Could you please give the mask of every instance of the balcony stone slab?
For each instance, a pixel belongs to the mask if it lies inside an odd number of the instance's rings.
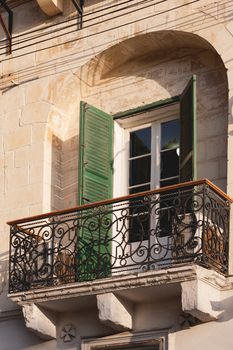
[[[167,289],[171,288],[175,284],[179,284],[182,282],[195,280],[196,276],[196,269],[194,264],[187,264],[184,266],[174,267],[170,268],[137,273],[129,274],[121,274],[106,278],[91,281],[70,283],[41,288],[35,288],[28,291],[13,293],[8,295],[10,299],[20,305],[31,303],[42,304],[45,306],[53,302],[53,305],[57,304],[68,299],[77,299],[77,298],[94,296],[101,294],[116,292],[121,292],[143,288],[151,287],[152,288],[158,288],[165,285]]]

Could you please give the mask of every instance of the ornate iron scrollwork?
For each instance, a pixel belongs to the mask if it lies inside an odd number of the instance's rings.
[[[224,274],[228,273],[228,252],[229,218],[230,207],[226,199],[204,183],[200,185],[181,186],[182,184],[170,190],[158,190],[142,194],[125,197],[121,200],[105,202],[103,206],[94,204],[80,207],[76,210],[66,211],[17,223],[11,224],[10,242],[11,246],[10,259],[10,282],[9,289],[11,293],[40,287],[79,282],[134,272],[165,268],[180,264],[193,262]]]

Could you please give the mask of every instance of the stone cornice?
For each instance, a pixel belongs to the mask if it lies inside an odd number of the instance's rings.
[[[4,322],[13,320],[14,319],[24,318],[23,317],[22,310],[20,309],[15,309],[13,310],[9,310],[0,312],[0,322]]]

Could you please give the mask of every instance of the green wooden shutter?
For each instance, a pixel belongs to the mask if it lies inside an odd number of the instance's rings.
[[[112,186],[113,146],[113,117],[85,103],[81,103],[80,134],[80,146],[79,169],[79,195],[78,200],[80,205],[103,200],[112,197]]]
[[[196,76],[194,75],[187,85],[181,96],[180,105],[180,122],[181,128],[180,151],[180,182],[184,182],[194,180],[197,178],[196,155]]]
[[[80,128],[79,180],[79,204],[81,205],[93,202],[104,200],[112,197],[113,159],[113,117],[85,103],[81,103]],[[111,271],[111,214],[102,210],[98,211],[91,209],[82,213],[80,228],[77,233],[78,234],[77,249],[78,254],[77,271],[77,280],[84,281],[108,276]]]

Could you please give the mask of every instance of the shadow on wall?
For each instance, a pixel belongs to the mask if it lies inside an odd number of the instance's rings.
[[[60,210],[65,209],[76,206],[78,197],[78,144],[79,140],[77,135],[65,141],[61,140],[61,139],[54,135],[52,137],[52,163],[51,186],[51,210]]]
[[[56,348],[55,347],[54,341],[46,341],[41,339],[35,334],[33,332],[26,328],[21,309],[18,305],[12,302],[7,296],[8,292],[9,270],[9,251],[0,254],[0,350],[19,350],[28,349],[32,346],[39,346],[40,350],[42,347],[47,350]]]
[[[37,3],[37,1],[31,1],[29,0],[24,2],[26,3],[19,6],[11,7],[13,14],[13,36],[14,36],[24,31],[26,31],[34,28],[44,23],[48,18],[42,11]],[[5,34],[2,28],[2,26],[0,26],[0,39],[1,39],[5,38]],[[3,15],[4,22],[7,23],[8,19],[6,12],[4,10]]]
[[[232,125],[233,123],[233,97],[231,97],[231,99],[229,101],[229,125]],[[231,136],[233,136],[233,131],[230,131],[229,134]]]
[[[8,271],[9,257],[9,253],[7,252],[5,252],[0,254],[0,296],[1,296],[5,294],[6,296],[8,289]],[[3,303],[0,308],[0,311],[2,311],[3,305]]]
[[[48,37],[48,31],[50,31],[50,25],[52,21],[60,22],[64,17],[62,16],[47,18],[46,29],[41,36],[41,27],[39,25],[34,34],[37,39],[28,44],[23,35],[17,39],[17,45],[13,45],[13,50],[17,57],[25,57],[25,44],[27,48],[27,55],[42,51],[42,61],[34,67],[34,60],[28,60],[25,67],[20,66],[19,71],[17,68],[17,79],[21,84],[31,80],[34,80],[41,76],[45,76],[54,74],[54,64],[56,67],[56,73],[70,71],[71,67],[73,71],[79,68],[79,59],[93,57],[93,52],[100,52],[102,48],[112,45],[115,41],[112,37],[111,32],[114,30],[123,30],[122,40],[128,38],[128,34],[125,33],[125,28],[132,23],[129,16],[125,15],[134,11],[135,15],[141,14],[138,20],[133,20],[133,24],[144,20],[151,20],[151,25],[146,31],[161,31],[161,16],[177,11],[176,5],[165,10],[158,5],[158,12],[149,11],[154,4],[144,4],[141,1],[141,8],[134,7],[129,9],[123,5],[123,11],[113,13],[111,17],[108,15],[116,10],[115,6],[120,6],[111,0],[105,2],[98,0],[89,0],[85,2],[85,10],[84,27],[88,28],[94,26],[105,23],[105,25],[98,28],[98,31],[95,30],[83,36],[84,39],[93,37],[94,41],[90,48],[85,47],[85,51],[78,49],[79,45],[80,36],[74,37],[64,36],[63,30],[60,32],[55,31],[54,35]],[[189,14],[182,15],[183,11],[180,11],[180,17],[169,18],[166,27],[170,32],[175,32],[174,28],[187,32],[190,31],[197,32],[202,29],[211,27],[216,25],[216,18],[219,24],[232,18],[232,11],[233,5],[231,0],[226,0],[221,6],[216,2],[207,6],[200,7],[200,11],[193,11]],[[21,30],[25,30],[33,24],[43,23],[46,22],[39,17],[44,14],[40,10],[40,13],[35,9],[26,17],[19,12],[17,16],[19,20],[15,25],[14,35]],[[1,82],[0,87],[4,88],[13,86],[11,82],[12,78],[7,72]],[[64,16],[69,15],[73,12],[73,5],[71,1],[65,2]],[[97,38],[107,31],[110,34],[105,44]],[[77,22],[75,19],[73,27],[68,29],[68,33],[77,33]],[[46,46],[38,50],[35,46],[35,42],[40,45],[41,40],[46,42]],[[60,53],[61,45],[64,50],[62,57],[57,60],[57,53]],[[148,13],[144,16],[140,10],[146,6]],[[75,47],[74,52],[69,51],[65,55],[65,51],[73,46]],[[50,50],[45,60],[44,49]],[[36,6],[36,1],[30,1],[31,7]],[[137,31],[138,36],[143,33],[145,29]],[[122,25],[118,23],[120,15],[122,18]],[[121,60],[121,54],[116,54],[117,59]],[[168,41],[160,39],[160,43]],[[158,17],[158,22],[152,23]],[[7,48],[1,47],[2,52]],[[185,2],[181,7],[188,5]],[[22,28],[17,29],[21,24]],[[58,42],[54,42],[55,37]],[[151,44],[154,45],[153,39]],[[25,8],[26,5],[20,7]],[[30,12],[24,11],[28,14]],[[115,24],[114,19],[117,20]]]
[[[20,6],[9,6],[13,12],[13,36],[16,36],[22,32],[31,30],[35,30],[36,27],[40,26],[46,23],[49,27],[53,21],[60,22],[64,21],[64,16],[70,16],[71,14],[74,16],[78,16],[77,11],[75,7],[71,1],[64,1],[63,12],[61,15],[50,17],[45,14],[40,7],[36,1],[29,0],[25,0],[24,3],[22,1]],[[95,11],[99,11],[103,10],[102,0],[86,1],[85,4],[86,11],[90,6],[95,8]],[[5,33],[0,25],[0,39],[5,38]],[[4,20],[7,24],[8,16],[4,10],[3,15]],[[114,0],[107,2],[106,8],[114,4]],[[31,35],[33,38],[33,33]],[[76,31],[76,29],[72,31]]]
[[[7,293],[8,295],[9,285],[9,251],[7,251],[0,254],[0,320],[1,322],[1,317],[10,313],[11,316],[11,312],[16,310],[20,310],[20,308],[8,298]],[[1,331],[1,326],[0,329]],[[1,340],[1,335],[0,338]],[[1,349],[1,344],[0,347]]]
[[[211,304],[214,311],[218,311],[220,313],[219,316],[218,321],[221,322],[225,322],[231,320],[232,320],[233,308],[233,296],[229,296],[221,301],[222,302],[212,301]]]

